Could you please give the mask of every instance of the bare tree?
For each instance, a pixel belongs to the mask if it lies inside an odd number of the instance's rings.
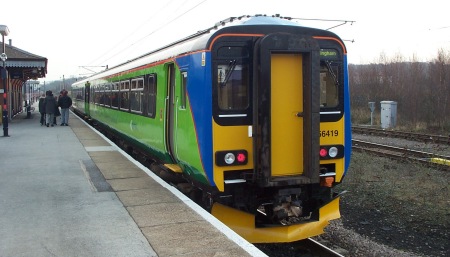
[[[436,59],[431,62],[419,62],[415,54],[410,60],[406,61],[402,55],[396,54],[393,59],[388,59],[384,53],[380,54],[377,64],[359,65],[349,65],[349,76],[352,111],[362,110],[367,111],[367,102],[372,101],[377,102],[385,100],[398,101],[397,113],[402,125],[415,129],[420,128],[419,124],[424,124],[429,128],[436,127],[442,131],[450,127],[450,54],[441,49],[438,52]]]
[[[432,118],[429,122],[434,122],[439,128],[444,129],[445,124],[449,124],[449,118],[448,118],[450,111],[449,101],[450,89],[450,82],[449,78],[450,74],[450,54],[442,49],[440,49],[435,60],[434,60],[430,74],[431,88],[431,93],[433,100],[433,112]]]

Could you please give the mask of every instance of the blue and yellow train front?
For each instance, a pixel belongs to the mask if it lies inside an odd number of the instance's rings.
[[[290,242],[321,234],[330,220],[339,218],[339,197],[331,189],[344,178],[350,154],[350,141],[348,107],[347,69],[345,59],[345,49],[337,38],[301,36],[292,34],[270,34],[263,37],[249,50],[249,35],[230,35],[218,38],[212,48],[213,94],[212,146],[213,150],[213,183],[219,192],[212,207],[212,214],[250,242],[256,243],[269,242]],[[285,48],[290,44],[290,49]]]

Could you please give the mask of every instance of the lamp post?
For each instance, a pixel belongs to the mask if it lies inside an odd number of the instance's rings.
[[[0,25],[0,34],[2,35],[3,51],[0,57],[3,63],[3,68],[1,74],[2,79],[3,83],[3,110],[2,114],[3,128],[4,133],[3,136],[8,137],[8,118],[7,99],[7,95],[8,85],[7,87],[8,75],[6,69],[6,62],[7,58],[6,51],[5,41],[4,37],[8,35],[9,34],[9,30],[7,26],[5,25]]]

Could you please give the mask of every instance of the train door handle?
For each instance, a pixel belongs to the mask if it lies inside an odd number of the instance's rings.
[[[297,112],[296,116],[299,117],[303,117],[304,115],[304,113],[302,112]]]

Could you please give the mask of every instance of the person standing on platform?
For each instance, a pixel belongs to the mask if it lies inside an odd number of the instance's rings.
[[[57,103],[54,96],[53,95],[51,90],[50,90],[46,92],[46,96],[44,102],[44,108],[46,115],[46,126],[49,127],[50,123],[53,128],[54,124],[53,125],[55,111],[57,107]]]
[[[45,94],[41,94],[43,95],[39,98],[39,111],[41,115],[40,120],[40,122],[41,126],[45,124],[45,113],[44,104],[45,98]]]
[[[54,116],[53,123],[55,125],[57,125],[57,117],[61,116],[61,113],[59,109],[58,101],[61,96],[62,98],[62,92],[64,91],[60,91],[60,93],[58,97],[54,96],[56,104]]]
[[[72,99],[68,96],[68,92],[67,90],[63,90],[62,92],[62,96],[59,97],[58,102],[58,106],[61,107],[61,126],[68,126],[69,114],[69,108],[71,107],[72,103]]]

